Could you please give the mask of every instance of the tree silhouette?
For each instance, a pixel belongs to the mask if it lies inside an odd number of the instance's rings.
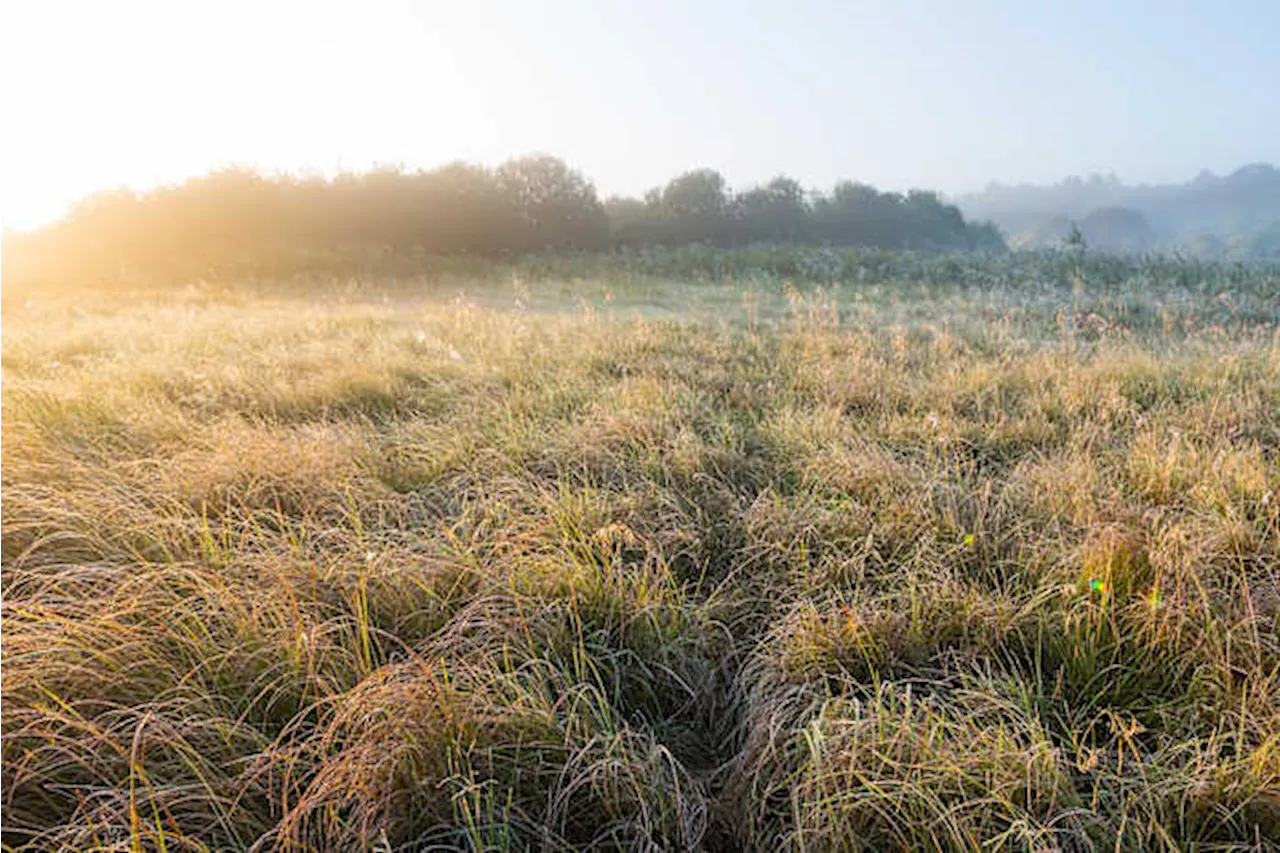
[[[671,180],[661,191],[660,210],[667,222],[666,234],[669,242],[682,243],[700,242],[715,243],[723,242],[727,235],[727,213],[729,204],[724,177],[716,171],[704,168],[684,173]]]
[[[499,168],[496,175],[499,189],[512,204],[521,224],[521,233],[511,241],[515,247],[525,249],[600,249],[608,243],[609,226],[593,185],[559,159],[544,154],[510,160]]]
[[[1005,245],[994,225],[967,223],[959,211],[930,192],[884,193],[864,184],[841,182],[828,194],[809,193],[795,180],[783,175],[734,195],[719,172],[705,168],[685,172],[639,199],[614,197],[602,205],[591,182],[559,158],[538,154],[511,159],[494,170],[457,161],[429,171],[387,166],[333,177],[264,175],[245,168],[228,168],[142,193],[111,191],[86,198],[63,219],[29,235],[5,235],[4,272],[41,270],[51,276],[194,275],[224,267],[277,261],[282,270],[306,255],[365,250],[498,256],[540,251],[592,251],[650,246],[784,244],[1002,251]]]
[[[801,184],[788,177],[778,176],[762,187],[754,188],[737,196],[734,205],[736,242],[774,241],[779,242],[807,242],[811,236],[811,213]]]

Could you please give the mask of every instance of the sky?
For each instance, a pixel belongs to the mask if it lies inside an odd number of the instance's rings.
[[[955,193],[980,189],[990,181],[1048,183],[1072,174],[1114,173],[1128,182],[1183,181],[1206,169],[1223,174],[1249,162],[1280,162],[1280,49],[1278,0],[1034,0],[739,0],[732,2],[601,0],[457,0],[453,2],[278,0],[69,2],[65,0],[3,0],[0,15],[0,225],[25,229],[55,217],[88,192],[122,186],[143,189],[234,163],[274,171],[324,173],[389,164],[426,168],[459,159],[494,165],[514,155],[541,151],[561,156],[595,182],[601,195],[641,193],[690,168],[711,166],[739,188],[785,173],[814,188],[848,177],[895,191],[919,187]]]

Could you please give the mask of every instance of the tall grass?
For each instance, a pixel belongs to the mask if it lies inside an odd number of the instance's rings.
[[[888,280],[791,275],[751,254],[718,254],[733,269],[677,285],[694,260],[634,259],[631,271],[582,259],[445,279],[236,289],[206,285],[132,301],[98,293],[32,293],[5,304],[3,352],[3,844],[14,849],[1276,850],[1280,836],[1280,351],[1274,272],[1129,265],[1114,275],[1005,260]]]

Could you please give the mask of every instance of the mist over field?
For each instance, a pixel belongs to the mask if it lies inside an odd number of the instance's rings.
[[[1128,185],[1113,175],[1070,178],[1049,186],[991,184],[983,192],[961,195],[953,200],[968,217],[992,221],[1002,232],[1011,247],[1025,249],[1056,247],[1069,235],[1073,220],[1095,247],[1129,253],[1162,252],[1202,258],[1276,262],[1280,257],[1280,171],[1272,164],[1261,163],[1242,166],[1221,177],[1206,170],[1182,184]]]

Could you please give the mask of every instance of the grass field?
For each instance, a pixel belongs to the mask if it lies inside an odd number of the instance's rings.
[[[6,293],[3,335],[3,819],[5,848],[83,850],[698,849],[715,850],[1280,850],[1280,273],[1168,266],[1098,276],[1054,262],[1053,275],[938,267],[940,274],[790,284],[769,268],[754,276],[728,266],[681,279],[678,268],[615,272],[603,267],[248,287],[206,286],[142,295]]]

